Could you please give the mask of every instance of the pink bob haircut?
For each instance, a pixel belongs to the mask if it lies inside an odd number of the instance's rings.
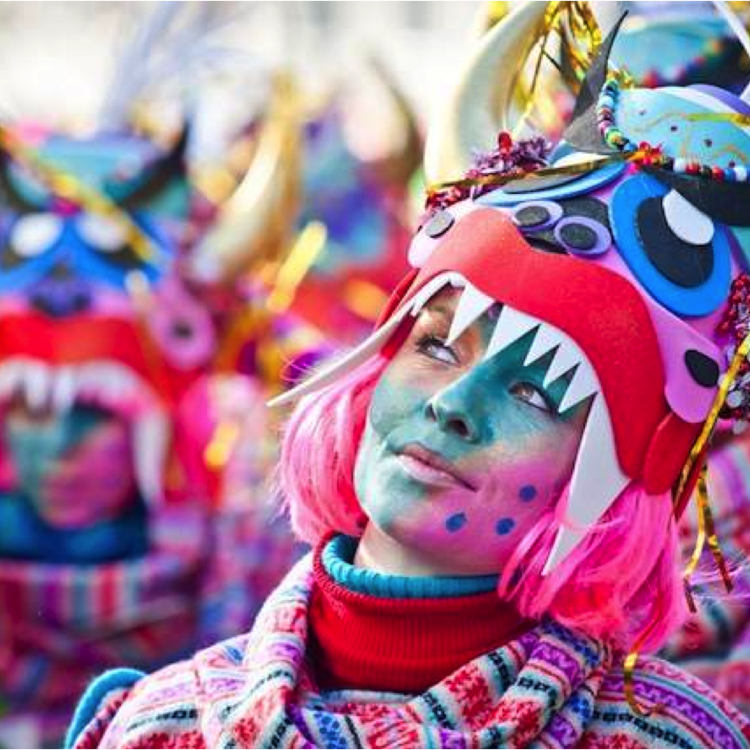
[[[519,543],[513,555],[501,567],[497,594],[514,605],[522,616],[536,620],[546,616],[570,628],[628,650],[645,629],[650,630],[641,651],[656,651],[685,620],[687,613],[679,564],[677,533],[669,493],[648,496],[638,482],[633,482],[625,489],[573,553],[545,578],[541,573],[560,524],[553,509],[544,514]],[[281,499],[289,513],[294,533],[313,546],[332,531],[359,538],[367,522],[354,490],[354,464],[373,392],[390,359],[388,353],[375,356],[341,379],[300,401],[285,427],[276,479]],[[555,505],[562,505],[568,489],[563,489]]]

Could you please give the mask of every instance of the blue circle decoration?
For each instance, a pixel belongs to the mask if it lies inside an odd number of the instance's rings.
[[[518,495],[521,501],[526,502],[530,502],[534,500],[537,496],[538,492],[536,487],[532,485],[525,485],[520,488]]]
[[[446,519],[445,524],[446,529],[450,532],[457,532],[466,524],[467,518],[465,513],[461,512],[450,516]]]
[[[571,181],[544,189],[534,190],[527,192],[512,192],[506,191],[501,188],[485,194],[477,199],[477,203],[485,205],[498,207],[511,206],[530,201],[553,200],[575,197],[579,195],[587,194],[611,182],[620,176],[626,167],[626,163],[615,163],[594,171],[585,173]]]
[[[711,243],[714,255],[714,264],[710,277],[698,286],[690,288],[677,285],[661,274],[648,258],[640,238],[637,225],[637,214],[640,204],[649,199],[666,195],[669,189],[651,176],[640,174],[622,182],[615,190],[610,206],[610,220],[617,250],[635,276],[653,298],[674,313],[687,317],[697,317],[712,314],[726,299],[731,285],[731,250],[726,231],[722,225],[715,224],[715,232]]]
[[[495,530],[498,535],[506,535],[512,531],[515,526],[515,521],[510,518],[502,518],[496,523]]]

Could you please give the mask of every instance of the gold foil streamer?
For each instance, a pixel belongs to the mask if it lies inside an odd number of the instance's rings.
[[[624,680],[624,693],[629,706],[634,713],[639,716],[647,717],[659,712],[663,708],[663,704],[657,704],[649,709],[644,709],[639,705],[638,700],[635,694],[634,679],[634,672],[640,651],[645,643],[659,623],[660,619],[659,614],[654,614],[648,624],[640,634],[632,648],[626,657],[623,664]]]
[[[731,592],[733,586],[718,539],[710,507],[707,485],[707,466],[703,465],[697,483],[697,490],[698,532],[695,545],[690,559],[683,573],[683,578],[686,597],[690,609],[693,614],[697,611],[692,593],[692,586],[690,580],[698,565],[706,543],[707,542],[721,576],[727,592]]]
[[[8,152],[14,160],[28,169],[51,190],[53,194],[83,207],[88,211],[110,218],[121,224],[127,233],[131,247],[142,260],[147,262],[153,259],[154,249],[151,240],[132,219],[127,212],[122,210],[118,205],[102,192],[92,189],[68,173],[58,170],[42,159],[35,150],[27,145],[6,127],[0,126],[0,147]]]
[[[481,186],[490,187],[499,187],[510,182],[521,180],[532,180],[545,177],[585,174],[609,165],[630,160],[634,161],[643,157],[644,153],[640,150],[630,153],[620,152],[607,156],[558,167],[546,167],[526,173],[518,174],[511,173],[482,175],[475,177],[466,177],[461,179],[441,183],[428,187],[427,193],[430,198],[443,190],[454,188],[469,188]]]
[[[737,349],[731,362],[730,366],[721,381],[718,391],[700,434],[695,442],[683,467],[675,494],[675,504],[678,504],[686,487],[692,471],[698,459],[708,444],[717,423],[720,412],[724,405],[728,391],[735,380],[740,367],[750,352],[750,334],[748,334]]]
[[[542,64],[545,59],[555,67],[571,92],[576,94],[596,51],[601,43],[601,31],[588,2],[549,2],[539,35],[540,43],[530,82],[527,89],[523,90],[522,84],[518,81],[516,97],[522,112],[512,131],[514,139],[521,133],[535,108],[541,113],[543,121],[549,121],[543,110],[544,104],[555,96],[552,90],[540,90],[544,87],[550,89],[552,78],[541,75]],[[554,36],[558,41],[557,54],[550,50]],[[516,76],[521,77],[521,68]]]

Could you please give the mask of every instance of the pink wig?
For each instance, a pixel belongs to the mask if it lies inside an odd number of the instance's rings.
[[[627,649],[646,627],[652,626],[642,651],[656,651],[681,624],[687,615],[679,567],[678,542],[670,495],[648,496],[636,481],[630,484],[572,554],[547,577],[540,575],[560,524],[554,509],[544,515],[520,541],[514,553],[502,567],[497,593],[505,600],[513,602],[522,616],[538,620],[546,615],[566,626]],[[296,535],[314,545],[330,531],[360,537],[367,520],[356,498],[353,475],[356,457],[374,387],[389,361],[388,354],[376,356],[336,383],[303,399],[290,417],[283,440],[277,481]],[[558,500],[557,507],[564,507],[566,488]]]

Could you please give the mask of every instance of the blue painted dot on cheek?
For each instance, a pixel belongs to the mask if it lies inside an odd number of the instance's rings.
[[[519,497],[521,501],[525,502],[529,502],[535,499],[538,493],[536,487],[532,485],[525,485],[519,489]]]
[[[511,532],[515,526],[515,521],[510,518],[501,518],[497,523],[495,527],[496,533],[499,535],[505,535]]]
[[[446,529],[450,532],[455,532],[461,529],[465,524],[467,520],[465,513],[461,512],[451,516],[446,519],[445,524]]]

